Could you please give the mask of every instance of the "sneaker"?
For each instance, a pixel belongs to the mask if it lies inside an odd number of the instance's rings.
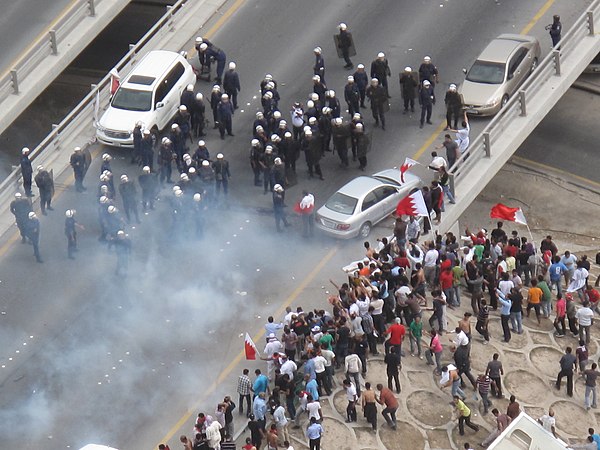
[[[565,337],[565,334],[556,334],[555,337],[557,338],[561,338]]]

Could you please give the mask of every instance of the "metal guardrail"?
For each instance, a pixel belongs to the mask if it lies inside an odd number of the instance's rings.
[[[109,73],[98,84],[93,86],[91,91],[46,137],[30,154],[30,159],[34,159],[44,153],[44,159],[60,149],[63,136],[69,136],[84,124],[93,121],[97,97],[99,101],[99,108],[101,112],[107,106],[110,96],[110,87],[111,79]],[[120,73],[127,73],[138,61],[145,46],[155,40],[159,40],[176,29],[178,22],[185,16],[187,4],[195,2],[192,0],[178,0],[171,6],[167,6],[167,11],[155,24],[136,44],[131,46],[126,55],[119,61],[115,67]],[[20,167],[11,172],[8,176],[0,185],[0,197],[9,197],[14,191],[19,189],[19,182],[21,178]],[[79,6],[87,8],[100,0],[84,0]],[[3,86],[0,81],[0,100]],[[65,17],[66,23],[70,23],[71,19]],[[44,163],[37,160],[35,164]],[[70,25],[75,26],[76,22]]]
[[[538,65],[534,72],[524,83],[519,90],[519,94],[512,97],[501,111],[497,114],[477,137],[470,142],[469,149],[455,163],[450,170],[454,172],[454,181],[457,185],[474,167],[483,158],[489,158],[492,153],[495,143],[502,137],[502,133],[510,126],[512,121],[516,116],[527,116],[527,103],[535,100],[540,93],[538,86],[555,76],[560,76],[560,65],[561,59],[573,53],[581,40],[595,34],[594,19],[600,19],[600,0],[594,0],[568,31],[563,36],[558,46],[551,51]]]
[[[103,0],[78,0],[58,21],[53,29],[49,31],[47,35],[41,37],[30,50],[23,55],[18,61],[14,67],[10,67],[8,72],[3,75],[0,79],[0,103],[6,99],[10,94],[19,94],[19,84],[45,60],[48,56],[57,54],[64,39],[84,18],[95,16],[95,6]]]

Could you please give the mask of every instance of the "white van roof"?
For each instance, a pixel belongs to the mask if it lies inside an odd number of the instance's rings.
[[[147,90],[151,90],[153,85],[160,79],[162,75],[169,71],[176,61],[183,58],[179,53],[165,50],[149,51],[127,76],[123,85],[135,85],[136,89]]]

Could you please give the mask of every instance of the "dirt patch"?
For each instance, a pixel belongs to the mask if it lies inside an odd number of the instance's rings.
[[[539,404],[539,400],[547,397],[549,390],[549,384],[535,375],[524,370],[518,370],[507,374],[503,379],[505,390],[516,397],[521,404]]]
[[[347,417],[346,412],[346,408],[348,404],[346,394],[344,390],[340,390],[334,394],[333,399],[333,404],[336,410],[344,419]]]
[[[379,437],[386,448],[390,450],[401,448],[401,449],[420,450],[424,449],[425,445],[425,441],[419,430],[415,427],[405,422],[398,422],[396,431],[390,428],[386,425],[381,427],[379,433]],[[401,443],[399,447],[399,441],[401,438]]]
[[[586,435],[588,427],[590,426],[589,422],[591,415],[582,407],[571,401],[558,401],[551,405],[555,413],[556,425],[562,434],[567,434],[573,436],[582,436]]]
[[[534,366],[540,374],[551,378],[556,376],[560,368],[559,366],[559,362],[564,353],[555,348],[543,346],[545,347],[535,347],[530,353],[530,358]]]
[[[451,446],[447,431],[445,430],[426,430],[427,437],[429,444],[430,449],[447,449],[451,448]]]
[[[523,318],[523,326],[524,326],[534,331],[543,331],[547,332],[553,330],[553,322],[552,320],[541,317],[541,323],[538,325],[534,310],[532,310],[528,319],[525,314]]]
[[[529,362],[524,354],[520,352],[516,352],[507,350],[505,350],[502,358],[503,364],[505,371],[508,371],[512,369],[519,368],[523,368],[530,364]]]
[[[409,385],[409,390],[417,390],[417,388],[422,388],[427,389],[431,387],[431,381],[430,374],[428,373],[413,371],[408,371],[404,373],[408,376],[410,384]]]
[[[566,347],[570,346],[573,350],[574,353],[578,344],[578,338],[571,338],[569,334],[566,335],[569,337],[564,338],[556,339],[556,346],[560,348],[564,353]],[[596,361],[596,358],[594,358],[598,350],[598,346],[594,340],[591,340],[589,344],[587,344],[588,353],[590,362],[589,365],[590,367],[592,362]]]
[[[485,372],[488,362],[492,360],[492,355],[495,353],[499,353],[498,348],[495,346],[499,343],[495,342],[492,344],[483,345],[479,342],[474,342],[471,346],[471,360],[472,372],[475,376],[479,373]]]
[[[460,436],[458,428],[458,420],[452,430],[451,437],[454,443],[460,448],[464,445],[465,442],[469,442],[473,448],[474,447],[488,436],[492,428],[478,416],[472,414],[471,421],[472,424],[479,426],[479,431],[477,432],[466,426],[465,427],[465,436]]]
[[[539,407],[531,406],[533,407],[525,407],[521,406],[524,411],[530,416],[534,419],[536,420],[542,416],[543,415],[547,413],[547,409],[546,409]]]
[[[547,333],[533,332],[533,330],[530,334],[531,339],[534,344],[550,345],[554,345],[554,342]]]
[[[442,397],[431,392],[425,391],[415,391],[410,394],[407,399],[407,408],[411,415],[417,420],[424,424],[436,427],[446,424],[451,418],[451,406],[449,405],[450,397]]]
[[[368,427],[354,427],[353,429],[355,433],[357,441],[361,447],[378,448],[378,444],[377,439],[376,432],[374,432],[370,426]],[[338,443],[341,441],[333,441]],[[381,425],[380,423],[377,425]]]
[[[353,432],[350,430],[343,424],[337,421],[331,419],[325,418],[322,425],[325,431],[321,444],[325,448],[329,448],[339,450],[355,450],[361,447],[358,442]],[[302,440],[306,441],[306,437]]]

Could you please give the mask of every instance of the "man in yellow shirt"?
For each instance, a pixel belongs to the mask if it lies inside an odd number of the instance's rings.
[[[529,317],[531,308],[533,308],[535,311],[538,323],[538,325],[541,323],[540,318],[540,314],[541,302],[543,295],[543,291],[537,286],[538,282],[534,277],[531,281],[531,287],[529,290],[528,294],[527,317]]]
[[[471,411],[461,399],[458,395],[454,395],[454,400],[455,410],[458,417],[459,434],[462,436],[464,435],[464,423],[476,432],[480,431],[479,430],[479,426],[471,423]]]

